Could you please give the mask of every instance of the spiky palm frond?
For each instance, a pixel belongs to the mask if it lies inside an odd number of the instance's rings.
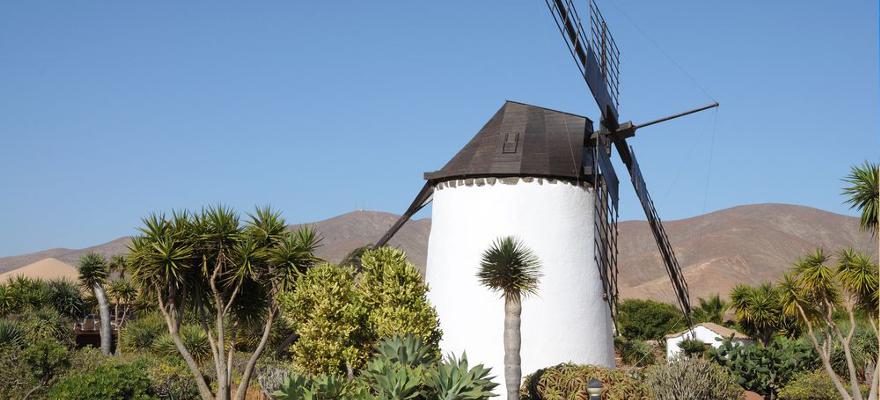
[[[832,306],[839,303],[840,292],[835,281],[835,273],[827,264],[830,258],[822,249],[817,249],[816,251],[803,257],[796,262],[793,269],[794,273],[797,278],[797,283],[800,290],[815,300],[822,302]]]
[[[500,293],[507,298],[517,300],[526,295],[536,293],[541,275],[540,270],[540,262],[536,255],[520,241],[512,237],[506,236],[495,240],[489,248],[484,251],[477,276],[481,284]]]
[[[127,278],[121,278],[110,282],[107,291],[108,295],[112,298],[115,303],[129,303],[133,302],[137,294],[137,289],[131,280]]]
[[[728,303],[721,299],[719,294],[715,294],[707,298],[698,298],[699,306],[693,310],[693,315],[696,322],[705,322],[722,323],[724,318],[724,314],[728,307]]]
[[[245,229],[247,233],[258,241],[262,245],[270,245],[279,242],[284,236],[286,232],[286,222],[282,217],[280,211],[275,210],[268,206],[256,208],[253,214],[248,214],[249,218]]]
[[[880,188],[878,188],[878,164],[866,161],[860,166],[853,166],[849,175],[843,179],[848,185],[843,190],[843,194],[849,198],[845,201],[852,208],[858,209],[861,213],[860,224],[860,228],[865,231],[869,231],[876,236],[878,232],[878,211],[880,211]]]
[[[81,284],[90,290],[96,285],[102,285],[106,283],[109,275],[109,270],[104,256],[93,252],[89,252],[81,257],[79,261],[79,279]]]
[[[295,232],[285,234],[279,242],[268,250],[268,263],[272,266],[269,278],[274,280],[280,290],[286,290],[291,288],[297,277],[308,269],[322,261],[322,260],[314,255],[315,250],[320,246],[321,239],[313,228],[304,225]]]
[[[837,276],[844,289],[849,293],[860,307],[871,312],[875,312],[878,307],[878,268],[877,264],[873,263],[869,256],[851,249],[844,249],[838,257]]]
[[[202,210],[202,212],[193,218],[194,227],[200,239],[206,247],[206,251],[215,252],[221,249],[231,249],[243,233],[238,213],[231,208],[221,205],[215,205]]]
[[[118,273],[122,275],[126,272],[127,266],[127,262],[126,258],[122,255],[112,255],[107,262],[109,273]]]

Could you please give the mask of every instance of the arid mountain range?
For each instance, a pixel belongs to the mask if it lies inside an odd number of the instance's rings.
[[[736,207],[682,220],[664,222],[694,299],[714,293],[726,295],[736,283],[755,284],[779,279],[798,257],[819,247],[832,252],[849,246],[868,252],[876,259],[877,245],[870,235],[858,231],[858,219],[807,207],[779,204],[761,204]],[[619,284],[622,297],[648,298],[671,301],[671,289],[655,243],[646,221],[626,221],[619,224]],[[354,248],[374,242],[398,218],[394,214],[371,211],[357,211],[313,223],[324,239],[318,255],[332,262],[338,262]],[[17,256],[0,258],[0,274],[51,258],[74,266],[82,254],[92,251],[108,255],[124,252],[130,239],[123,237],[103,244],[83,249],[53,249]],[[409,221],[390,243],[406,251],[414,264],[424,269],[430,219]],[[41,265],[58,265],[45,262]]]

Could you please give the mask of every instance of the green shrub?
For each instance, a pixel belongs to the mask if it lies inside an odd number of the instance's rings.
[[[80,290],[76,284],[66,279],[62,278],[48,281],[47,285],[48,293],[47,298],[48,304],[52,306],[55,310],[65,318],[74,319],[80,317],[85,313],[87,304]]]
[[[25,349],[22,355],[23,361],[30,367],[32,372],[41,384],[45,386],[49,385],[70,366],[69,352],[66,347],[51,339],[43,339],[31,344]]]
[[[650,300],[627,299],[620,303],[618,309],[618,324],[621,335],[628,339],[655,340],[662,339],[666,334],[685,327],[685,322],[682,314],[678,309],[671,305]]]
[[[522,400],[555,400],[584,399],[588,398],[586,391],[587,385],[591,379],[598,379],[603,385],[602,400],[646,400],[650,399],[648,388],[636,377],[621,369],[611,369],[589,365],[561,364],[556,366],[539,370],[525,377],[520,392]]]
[[[822,371],[816,371],[797,374],[783,389],[779,391],[778,400],[836,400],[840,398],[840,395],[829,377]]]
[[[378,339],[400,335],[411,334],[418,338],[439,358],[438,344],[441,334],[436,312],[426,299],[427,288],[413,265],[407,262],[403,251],[387,248],[363,251],[360,259],[362,271],[359,275],[353,267],[324,264],[311,268],[297,279],[296,290],[282,298],[283,317],[300,336],[291,348],[295,370],[308,375],[353,373],[364,366]]]
[[[103,365],[112,360],[112,358],[102,354],[100,350],[94,347],[83,347],[83,348],[72,351],[69,358],[70,360],[70,371],[77,373],[87,373],[94,372],[99,366]]]
[[[369,340],[366,328],[366,310],[355,288],[355,271],[349,267],[342,267],[329,264],[323,264],[312,268],[297,279],[296,288],[292,295],[286,296],[282,301],[284,313],[300,336],[291,348],[294,368],[298,371],[307,375],[340,374],[349,369],[354,370],[360,368],[369,356],[369,347],[364,346]]]
[[[211,349],[207,334],[200,327],[192,325],[184,325],[179,332],[182,341],[187,349],[195,360],[199,362],[205,361],[212,357]],[[150,349],[153,354],[165,357],[179,357],[179,353],[169,332],[164,332],[155,339],[152,344]]]
[[[32,372],[31,367],[23,360],[23,349],[16,347],[0,346],[0,398],[12,400],[22,400],[36,398],[40,398],[40,392],[44,389]]]
[[[619,353],[624,364],[637,367],[644,367],[656,363],[654,351],[651,345],[643,341],[635,339],[631,340],[621,337],[616,337],[614,341],[615,348]]]
[[[365,306],[368,310],[367,321],[373,339],[387,338],[399,335],[413,334],[423,342],[429,349],[433,349],[439,356],[439,342],[441,335],[437,313],[427,300],[427,288],[415,266],[408,262],[403,251],[388,246],[376,249],[364,251],[360,257],[362,271],[358,287]]]
[[[739,385],[748,390],[767,396],[773,396],[797,374],[801,372],[816,370],[820,364],[820,360],[810,344],[800,341],[796,341],[784,338],[776,338],[767,346],[757,344],[739,345],[734,344],[729,340],[725,340],[720,347],[709,351],[709,358],[714,362],[728,369],[737,379]]]
[[[91,372],[73,374],[64,378],[50,389],[49,398],[60,400],[100,399],[113,400],[146,400],[155,398],[151,392],[149,378],[142,363],[132,363],[130,364],[113,364],[101,365]]]
[[[150,382],[151,391],[160,399],[178,400],[191,399],[199,399],[199,393],[192,374],[186,365],[178,358],[166,358],[153,361],[147,371]]]
[[[28,308],[40,308],[48,303],[49,293],[46,283],[42,280],[19,275],[12,278],[6,285],[7,294],[11,300],[8,311],[10,313],[14,313],[21,312]]]
[[[50,339],[58,341],[67,345],[71,345],[74,343],[73,330],[70,322],[65,319],[53,308],[48,306],[37,309],[33,309],[24,315],[21,323],[27,340],[33,342],[46,339]]]
[[[858,378],[862,381],[866,381],[869,376],[874,370],[875,360],[877,359],[878,345],[877,339],[872,330],[864,328],[858,328],[850,344],[852,357]],[[846,362],[845,353],[838,342],[831,352],[831,361],[833,369],[839,376],[849,376],[849,371]]]
[[[739,400],[743,394],[743,389],[736,383],[736,378],[723,368],[703,358],[695,358],[679,357],[666,364],[652,366],[646,371],[645,379],[655,400],[703,400],[707,399],[720,400]]]
[[[687,357],[700,357],[704,356],[707,352],[707,345],[700,340],[696,339],[686,339],[678,343],[678,347],[682,350],[683,355]]]
[[[167,327],[162,317],[157,313],[151,313],[143,316],[126,322],[121,335],[119,345],[123,353],[131,353],[141,351],[149,351],[157,338],[167,331]]]

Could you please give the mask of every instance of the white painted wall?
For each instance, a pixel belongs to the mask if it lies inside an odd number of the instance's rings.
[[[524,300],[522,315],[522,377],[541,368],[565,362],[614,367],[612,327],[607,304],[602,298],[602,285],[593,257],[593,189],[557,181],[553,185],[546,180],[534,179],[531,183],[520,180],[515,184],[505,184],[499,180],[493,185],[440,187],[435,190],[432,208],[432,224],[428,247],[426,279],[430,287],[429,298],[439,315],[443,336],[441,347],[445,354],[466,352],[471,365],[481,363],[491,367],[500,391],[504,391],[503,302],[499,295],[480,285],[476,277],[482,253],[498,237],[512,235],[521,239],[541,259],[543,276],[540,282],[539,293]]]
[[[714,348],[719,348],[722,344],[721,340],[726,339],[719,334],[701,325],[697,325],[691,330],[680,335],[666,338],[666,351],[667,361],[671,360],[682,351],[678,344],[687,339],[696,339],[710,345]],[[743,344],[750,343],[752,340],[738,339],[734,339],[733,344]]]

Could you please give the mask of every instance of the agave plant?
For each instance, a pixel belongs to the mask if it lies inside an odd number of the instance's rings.
[[[451,355],[437,367],[435,372],[431,374],[427,382],[432,394],[432,399],[445,400],[484,400],[497,395],[491,391],[498,385],[492,381],[493,377],[489,375],[491,369],[484,367],[481,363],[469,369],[466,353],[459,359]]]
[[[439,359],[430,347],[426,346],[420,339],[411,334],[403,336],[396,336],[382,341],[377,344],[376,349],[377,357],[394,363],[398,363],[412,367],[432,365],[438,362]]]
[[[9,320],[4,319],[0,319],[0,347],[4,346],[17,347],[23,346],[25,343],[25,336],[24,331],[19,324]]]
[[[346,382],[331,375],[321,375],[313,379],[309,379],[299,374],[293,373],[282,383],[278,390],[272,393],[273,398],[280,400],[337,400],[346,398],[347,394],[347,387]]]

